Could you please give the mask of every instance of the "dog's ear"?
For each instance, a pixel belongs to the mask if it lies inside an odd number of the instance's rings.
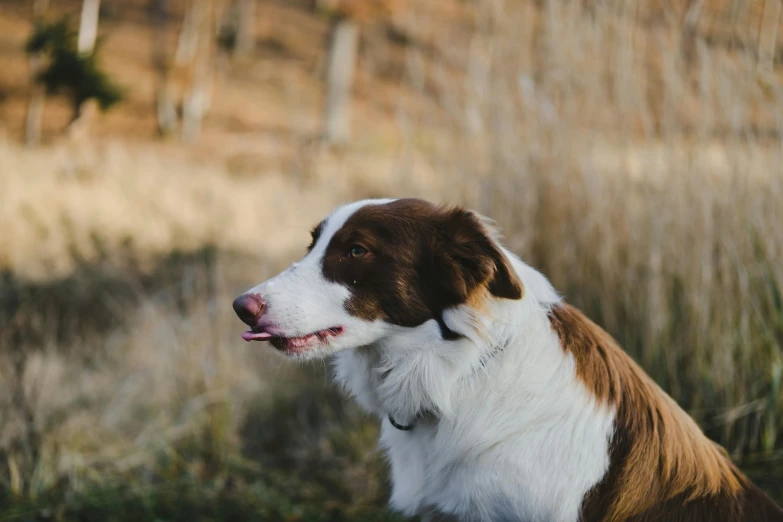
[[[474,291],[483,285],[493,296],[508,299],[520,299],[523,294],[522,283],[493,238],[491,230],[483,223],[477,214],[463,209],[454,209],[446,211],[437,243],[432,250],[433,256],[432,275],[439,294],[443,296],[447,306],[464,303]]]

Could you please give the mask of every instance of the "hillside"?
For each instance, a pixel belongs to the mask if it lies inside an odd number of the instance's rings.
[[[189,152],[199,158],[234,158],[251,154],[261,168],[281,154],[269,142],[282,143],[284,149],[319,136],[322,98],[322,77],[328,21],[305,1],[262,0],[256,11],[256,49],[251,58],[230,63],[217,81],[203,139]],[[394,18],[378,19],[364,27],[355,96],[356,148],[380,142],[388,146],[400,142],[399,112],[435,133],[452,124],[454,116],[446,103],[449,89],[462,90],[457,85],[469,70],[477,41],[492,15],[471,3],[452,0],[412,3]],[[519,40],[505,42],[515,51],[514,63],[527,60],[530,74],[542,68],[537,56],[549,62],[556,54],[547,56],[546,24],[583,24],[599,32],[609,49],[616,44],[618,55],[594,56],[586,49],[575,60],[580,66],[626,68],[631,72],[646,71],[649,103],[657,103],[655,89],[666,80],[665,46],[679,45],[696,56],[700,45],[712,50],[711,60],[740,61],[757,52],[760,29],[775,24],[763,20],[765,1],[731,3],[727,0],[704,0],[691,32],[687,29],[685,0],[644,4],[631,8],[595,3],[582,14],[522,4],[518,14],[503,21]],[[97,120],[94,137],[152,142],[154,135],[154,73],[151,61],[151,31],[146,0],[105,0],[99,31],[104,40],[101,62],[125,90],[128,101]],[[27,62],[22,49],[31,29],[28,3],[23,0],[5,0],[0,12],[0,115],[11,138],[20,138],[28,92]],[[56,100],[49,100],[44,132],[48,141],[55,140],[68,121],[70,111]],[[698,92],[684,92],[686,99],[675,101],[686,131],[704,106]],[[751,108],[753,133],[768,135],[776,123],[760,99]],[[186,4],[173,1],[168,43],[173,55]],[[80,4],[77,0],[53,1],[47,14],[51,19],[67,13],[77,21]],[[780,81],[783,32],[778,30],[774,76]],[[611,17],[605,20],[590,18],[593,9],[605,10]],[[645,138],[659,130],[661,122],[648,129],[635,129]],[[585,127],[595,129],[603,121],[584,122]],[[665,117],[653,106],[653,121]],[[568,38],[559,43],[568,50]],[[696,44],[687,40],[692,31]],[[718,136],[728,130],[716,128]],[[672,24],[681,34],[671,32]],[[691,67],[700,67],[694,58]]]
[[[269,222],[273,215],[281,230],[301,228],[337,201],[365,194],[411,194],[471,201],[471,183],[452,180],[493,173],[502,157],[523,144],[528,163],[547,165],[558,148],[585,167],[604,174],[658,179],[680,168],[682,158],[691,158],[697,170],[719,175],[733,171],[733,158],[748,156],[747,143],[754,143],[752,172],[768,173],[776,163],[774,142],[780,141],[782,62],[778,58],[772,74],[754,71],[764,2],[731,5],[721,0],[706,1],[694,26],[695,40],[686,38],[686,5],[677,2],[642,4],[632,9],[621,4],[591,3],[582,11],[559,4],[521,3],[501,16],[489,4],[447,0],[410,2],[406,11],[363,25],[353,104],[353,140],[348,148],[331,149],[320,142],[327,19],[307,2],[261,0],[256,11],[256,49],[250,57],[229,61],[215,80],[211,106],[198,144],[185,146],[175,138],[160,140],[155,133],[151,29],[145,0],[105,0],[100,26],[102,63],[125,91],[126,101],[93,121],[86,135],[65,134],[71,110],[60,96],[47,99],[43,130],[44,147],[35,153],[18,150],[11,143],[21,141],[29,86],[24,42],[31,29],[28,2],[7,0],[0,7],[0,121],[10,142],[4,154],[4,229],[13,238],[37,237],[29,231],[47,227],[49,239],[69,237],[89,259],[91,237],[98,235],[107,246],[130,241],[143,250],[217,241],[227,248],[259,253],[261,248],[192,217],[205,200],[198,192],[210,193],[209,214],[220,217],[231,232],[250,220]],[[0,263],[17,271],[62,273],[69,265],[68,240],[45,243],[19,240],[11,251],[0,252]],[[169,54],[173,54],[187,3],[172,2],[172,20],[168,32]],[[67,14],[78,20],[79,1],[61,0],[50,3],[49,18]],[[114,216],[115,207],[128,216],[150,215],[164,231],[153,237],[134,218]],[[168,208],[183,186],[181,214],[148,214],[146,208]],[[279,251],[287,234],[262,247]],[[175,69],[175,86],[182,90],[184,77]],[[141,169],[128,160],[143,157]],[[132,182],[138,189],[116,190]],[[63,197],[53,197],[45,191],[57,190]],[[265,203],[252,203],[256,193]]]

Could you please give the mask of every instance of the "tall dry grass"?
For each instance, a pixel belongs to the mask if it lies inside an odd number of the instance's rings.
[[[120,521],[150,518],[180,504],[192,509],[219,504],[274,520],[287,515],[316,520],[329,497],[343,499],[331,508],[341,517],[383,517],[384,478],[372,446],[376,429],[329,390],[323,367],[291,368],[239,342],[229,303],[234,294],[277,270],[302,251],[308,228],[335,203],[369,195],[417,195],[470,205],[498,221],[511,248],[551,278],[559,290],[609,331],[770,493],[783,502],[783,265],[778,261],[783,253],[783,87],[780,74],[758,69],[750,13],[719,13],[688,29],[683,11],[648,11],[631,2],[574,2],[551,0],[537,4],[489,1],[477,3],[418,2],[395,22],[396,41],[405,40],[400,89],[393,101],[365,98],[360,106],[393,105],[392,120],[366,125],[349,151],[299,150],[301,171],[235,173],[228,165],[194,165],[165,149],[155,151],[123,145],[87,154],[59,149],[33,154],[0,143],[1,262],[8,270],[4,284],[19,298],[6,307],[0,374],[0,411],[5,420],[0,457],[1,500],[11,500],[17,513],[57,506],[60,519],[74,513],[115,513]],[[108,332],[80,327],[65,343],[46,326],[68,304],[88,302],[114,320]],[[374,36],[361,62],[360,86],[400,57]],[[186,253],[206,246],[223,253],[172,267],[160,258],[174,247]],[[712,37],[723,15],[739,36],[724,45]],[[59,306],[40,308],[41,297],[57,292]],[[146,502],[146,515],[133,518],[138,506],[128,498]],[[119,492],[99,489],[120,482],[130,485]],[[94,288],[93,298],[75,295],[80,288]],[[167,278],[153,277],[159,266],[169,266]],[[59,284],[76,267],[76,283]],[[164,484],[184,483],[170,495]],[[25,332],[22,345],[9,332]]]
[[[109,142],[86,147],[67,143],[34,152],[0,142],[0,230],[0,420],[0,516],[96,520],[100,519],[139,520],[138,509],[189,521],[191,512],[208,513],[220,520],[344,519],[391,520],[383,505],[387,489],[378,454],[372,450],[378,428],[345,403],[328,384],[325,363],[296,370],[268,352],[242,342],[230,303],[235,295],[280,269],[302,250],[312,225],[334,206],[360,192],[382,194],[403,190],[392,179],[366,177],[363,160],[344,170],[339,181],[330,176],[346,166],[327,149],[313,152],[319,163],[304,179],[272,171],[234,171],[231,164],[198,164],[169,149]]]
[[[2,298],[4,329],[1,342],[0,414],[4,422],[0,445],[0,513],[4,519],[107,520],[192,519],[193,515],[218,520],[386,520],[390,517],[380,508],[386,493],[378,456],[370,449],[378,432],[327,387],[322,365],[295,370],[270,353],[239,341],[230,303],[238,289],[232,278],[237,265],[253,266],[261,278],[280,268],[209,249],[177,260],[157,260],[159,281],[152,281],[145,265],[128,267],[119,275],[113,261],[84,266],[73,276],[74,284],[44,286],[17,279],[3,281],[4,291],[17,294],[16,303]],[[106,314],[104,307],[121,316],[107,329],[101,324],[70,322],[71,332],[53,329],[48,321],[59,317],[58,310],[33,307],[48,300],[65,307],[80,300],[68,292],[92,286],[91,298],[80,307],[86,313]]]
[[[630,3],[595,3],[588,15],[578,3],[546,2],[542,11],[506,2],[498,12],[487,2],[467,55],[465,87],[455,94],[452,84],[441,84],[441,92],[455,102],[454,131],[438,150],[443,172],[457,172],[453,182],[461,198],[498,220],[512,248],[548,275],[564,295],[613,333],[654,378],[700,421],[703,427],[738,459],[769,459],[780,470],[783,446],[783,266],[779,261],[783,252],[783,90],[780,79],[757,72],[753,49],[710,46],[697,38],[693,55],[683,52],[689,36],[678,21],[650,21]],[[518,35],[529,35],[534,44],[519,47]]]

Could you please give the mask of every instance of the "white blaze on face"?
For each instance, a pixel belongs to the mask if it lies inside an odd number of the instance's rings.
[[[341,334],[324,340],[306,351],[285,352],[289,355],[304,358],[320,357],[347,348],[355,348],[375,342],[383,335],[388,325],[380,321],[369,322],[350,315],[346,309],[346,302],[351,296],[350,290],[342,284],[327,280],[323,273],[323,258],[332,237],[358,209],[364,206],[391,203],[392,199],[358,201],[344,206],[334,211],[324,222],[320,236],[310,252],[303,258],[278,275],[249,290],[246,294],[257,294],[266,302],[266,309],[259,321],[259,326],[269,333],[283,338],[297,338],[333,328],[342,328]]]

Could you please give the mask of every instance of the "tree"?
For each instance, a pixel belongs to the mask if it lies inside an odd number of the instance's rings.
[[[53,23],[48,23],[43,16],[49,0],[34,0],[34,30],[27,43],[26,50],[30,58],[32,87],[25,128],[25,141],[28,146],[36,145],[40,139],[40,124],[46,94],[66,93],[71,100],[73,109],[72,127],[79,120],[79,127],[85,128],[90,123],[86,120],[94,111],[83,112],[86,101],[94,100],[104,111],[122,99],[121,91],[98,66],[96,55],[97,34],[100,0],[83,0],[82,9],[78,34],[71,30],[67,16]]]
[[[83,0],[80,21],[77,46],[78,52],[82,54],[91,54],[94,49],[97,37],[97,32],[100,10],[100,0]]]
[[[183,102],[182,140],[187,143],[191,143],[197,140],[200,134],[202,121],[208,110],[211,103],[214,44],[213,20],[214,16],[211,0],[193,0],[190,13],[190,25],[187,29],[190,34],[186,35],[185,40],[190,47],[187,52],[192,56],[191,75],[188,89]]]
[[[199,28],[202,22],[203,14],[203,3],[198,0],[191,0],[190,6],[186,11],[179,36],[177,48],[174,61],[176,66],[183,66],[191,63],[195,56],[198,45]]]
[[[170,134],[180,128],[182,142],[191,143],[196,141],[200,135],[202,122],[211,104],[214,73],[216,66],[216,45],[222,36],[217,30],[216,0],[191,0],[184,17],[172,63],[167,58],[165,35],[169,17],[168,0],[150,0],[150,10],[153,28],[153,63],[157,73],[156,106],[158,118],[158,128],[161,134]],[[184,93],[181,102],[181,125],[170,86],[172,69],[176,69],[177,76],[185,77]]]
[[[698,25],[701,18],[702,11],[706,0],[689,0],[684,19],[682,37],[682,49],[685,59],[689,61],[693,61],[696,51],[696,44],[698,33]]]
[[[765,0],[758,40],[758,67],[760,71],[771,74],[773,71],[775,54],[777,45],[778,29],[781,23],[781,11],[783,7],[783,0]]]
[[[255,46],[255,24],[256,0],[232,0],[227,10],[226,15],[222,21],[218,37],[220,46],[222,50],[233,55],[247,55],[251,53]]]
[[[79,52],[77,36],[71,29],[67,17],[52,23],[39,22],[27,43],[26,49],[29,54],[48,59],[46,65],[40,67],[35,77],[35,82],[44,88],[47,94],[65,93],[71,100],[74,115],[72,123],[79,118],[84,103],[89,100],[95,100],[102,110],[106,110],[121,100],[122,95],[119,89],[98,66],[96,49],[87,54]]]
[[[41,50],[28,52],[30,83],[30,95],[25,122],[25,142],[26,146],[31,147],[36,146],[40,142],[41,126],[41,121],[43,113],[45,98],[45,87],[37,81],[43,65],[43,54]],[[48,0],[34,0],[32,6],[32,15],[34,27],[38,27],[43,24],[45,15],[48,5]]]
[[[328,43],[326,77],[326,92],[324,110],[324,138],[332,144],[346,143],[350,138],[350,105],[360,34],[360,26],[372,20],[387,17],[393,12],[402,8],[403,2],[399,0],[321,0],[318,4],[319,8],[327,13],[331,19]]]
[[[236,47],[236,53],[242,55],[248,55],[255,49],[255,28],[256,6],[257,0],[237,0],[238,6],[238,17]]]
[[[330,30],[330,41],[327,61],[326,84],[325,121],[325,138],[331,143],[340,143],[347,142],[350,137],[350,99],[359,39],[359,29],[358,24],[349,18],[340,16],[335,19]]]
[[[150,13],[153,32],[152,60],[156,75],[156,91],[155,98],[158,132],[165,136],[176,132],[178,125],[178,117],[170,85],[169,76],[170,70],[166,42],[166,33],[170,17],[169,0],[151,0]]]

